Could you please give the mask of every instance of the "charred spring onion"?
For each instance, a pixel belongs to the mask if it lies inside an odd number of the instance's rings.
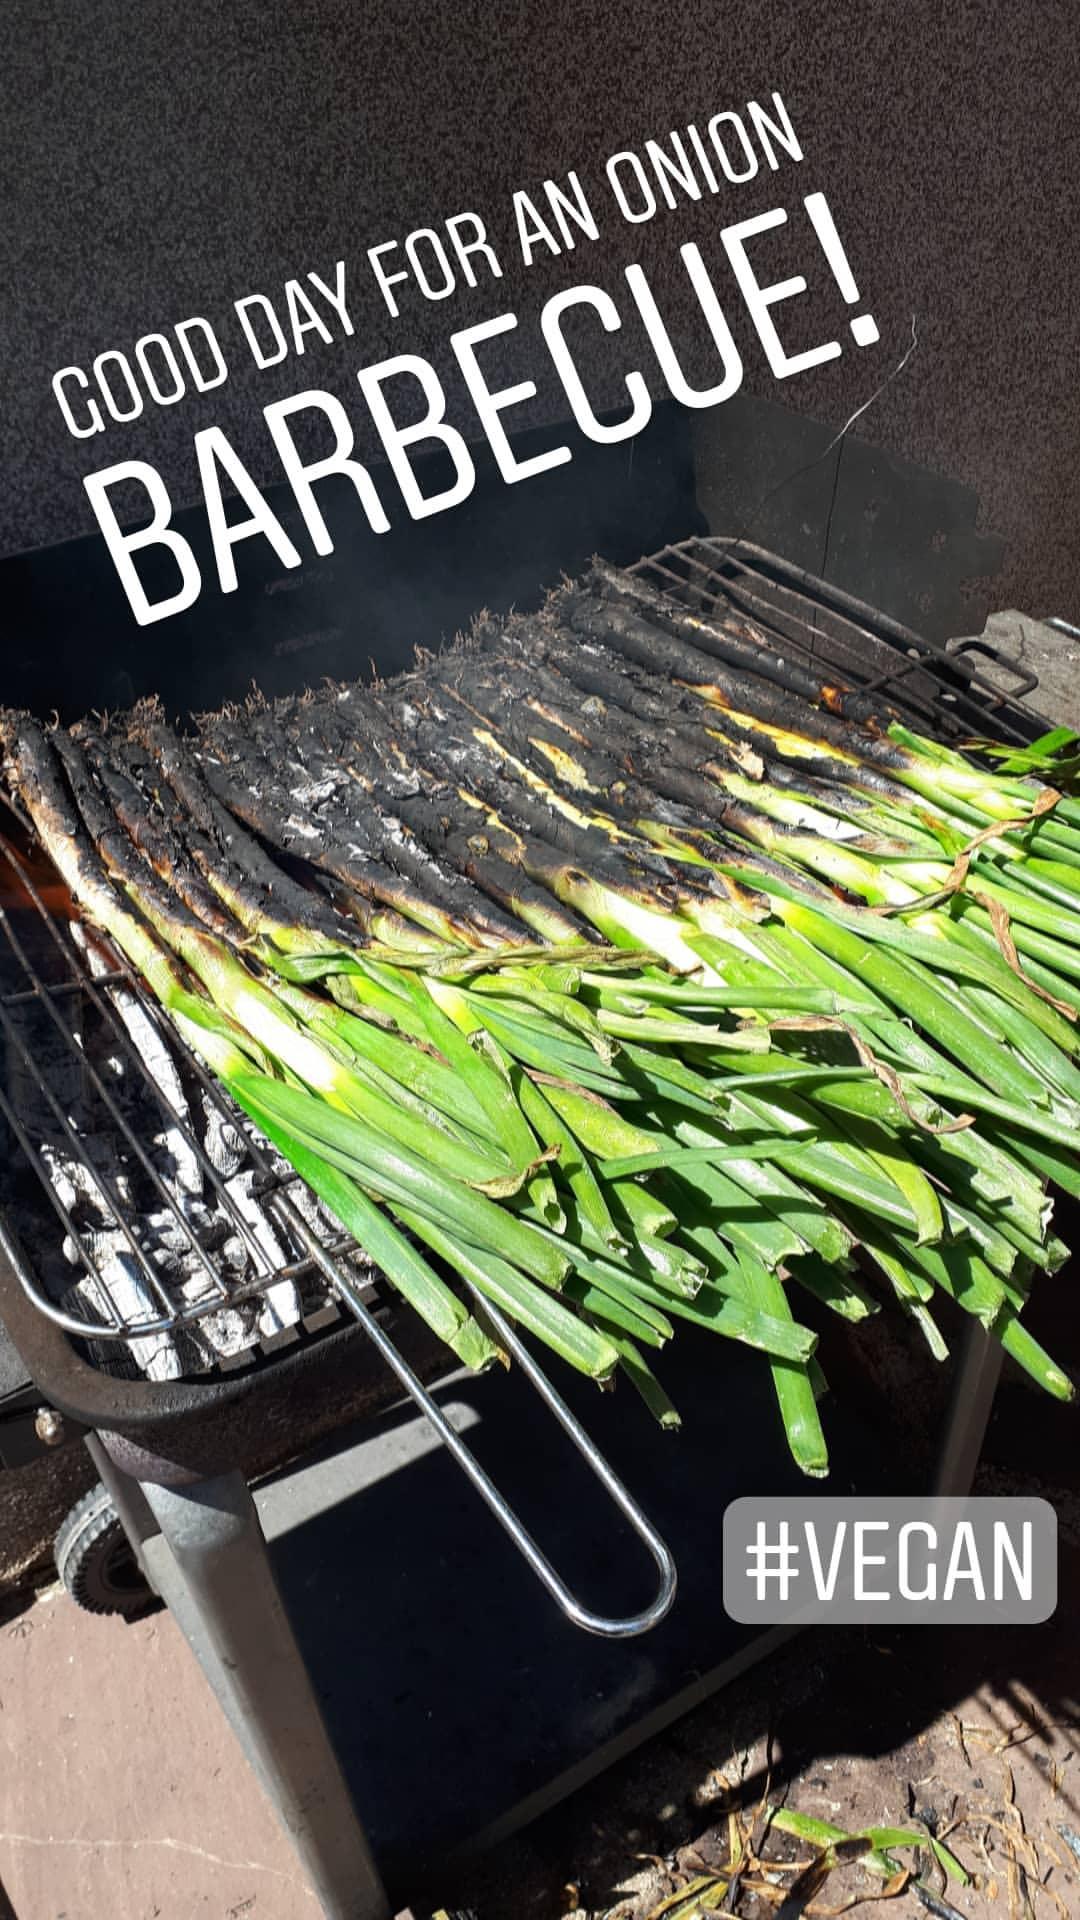
[[[1080,805],[1038,777],[1068,767],[1069,737],[1054,734],[1046,754],[963,756],[894,724],[880,730],[868,695],[844,695],[756,648],[743,632],[675,615],[600,567],[586,586],[561,588],[538,618],[495,623],[413,675],[210,716],[181,739],[151,705],[107,724],[50,731],[15,713],[1,722],[7,778],[75,898],[109,934],[233,1097],[462,1362],[480,1368],[500,1356],[480,1302],[490,1300],[568,1364],[602,1382],[621,1372],[664,1427],[679,1421],[653,1366],[682,1323],[756,1349],[796,1462],[810,1475],[828,1470],[815,1333],[799,1318],[804,1302],[854,1322],[886,1306],[906,1314],[941,1359],[940,1297],[975,1316],[1042,1388],[1064,1400],[1074,1388],[1023,1322],[1032,1275],[1063,1264],[1050,1188],[1080,1195]]]

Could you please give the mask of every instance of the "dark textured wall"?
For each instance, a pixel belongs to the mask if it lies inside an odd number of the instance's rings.
[[[1079,32],[1073,4],[932,5],[930,0],[827,0],[792,5],[646,0],[595,6],[431,0],[84,0],[76,7],[7,0],[0,91],[0,150],[5,204],[0,229],[4,451],[0,477],[0,552],[54,541],[91,525],[80,476],[113,458],[144,456],[162,467],[178,499],[195,496],[191,433],[218,420],[261,474],[271,473],[260,407],[304,384],[335,388],[360,418],[353,375],[358,363],[413,346],[444,366],[450,330],[511,305],[520,316],[517,369],[538,372],[530,318],[554,287],[589,276],[615,287],[621,266],[636,255],[655,276],[666,314],[701,372],[711,356],[678,263],[677,244],[696,237],[712,260],[722,224],[824,189],[882,340],[777,389],[746,320],[730,309],[753,391],[822,420],[839,421],[871,391],[918,321],[918,353],[859,428],[866,439],[974,489],[1007,547],[1000,597],[1066,613],[1080,605],[1076,478],[1080,463],[1080,270],[1077,246]],[[502,242],[509,191],[574,166],[591,183],[605,154],[778,89],[785,96],[807,159],[632,230],[611,216],[597,244],[435,306],[414,300],[395,324],[361,271],[364,247],[466,207],[481,212]],[[313,267],[328,275],[340,255],[349,258],[357,338],[261,374],[238,369],[223,389],[80,444],[66,434],[48,388],[51,371],[191,313],[224,314],[233,298]],[[843,325],[844,310],[822,267],[813,310],[825,329]],[[520,425],[540,424],[566,410],[550,380]],[[618,382],[610,343],[594,354],[597,381]]]
[[[631,448],[587,446],[579,458],[525,485],[506,487],[491,462],[478,456],[476,490],[457,510],[415,524],[405,516],[381,539],[356,528],[356,497],[347,480],[327,480],[320,488],[320,504],[335,543],[333,554],[286,571],[265,540],[251,540],[239,563],[239,588],[226,597],[209,584],[190,610],[149,629],[136,626],[103,540],[88,536],[0,561],[0,596],[5,638],[0,674],[0,700],[72,721],[93,708],[117,708],[156,692],[176,717],[245,696],[254,681],[268,696],[377,670],[386,675],[411,665],[416,647],[435,648],[469,626],[480,607],[500,612],[533,605],[562,572],[577,573],[598,550],[619,564],[706,528],[696,502],[690,422],[677,409],[661,407]],[[142,557],[142,575],[150,598],[166,597],[176,585],[169,553],[154,547]],[[208,580],[214,574],[202,510],[188,509],[175,517]],[[277,487],[267,497],[299,546],[306,537],[289,489]],[[417,461],[425,492],[446,484],[445,473],[431,474],[434,457]],[[519,446],[526,457],[547,437],[542,429]]]

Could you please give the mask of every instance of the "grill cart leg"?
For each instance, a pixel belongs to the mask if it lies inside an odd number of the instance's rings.
[[[934,1491],[937,1495],[965,1497],[971,1493],[1003,1363],[1003,1349],[982,1326],[972,1319],[964,1334],[936,1466]]]
[[[202,1609],[193,1603],[189,1586],[162,1534],[159,1524],[147,1499],[143,1483],[117,1465],[99,1437],[91,1432],[84,1440],[150,1589],[166,1604],[190,1646],[253,1770],[259,1773],[259,1764],[225,1670],[206,1634]]]
[[[109,1491],[122,1491],[121,1518],[137,1528],[139,1553],[150,1579],[174,1615],[291,1840],[327,1920],[390,1920],[390,1905],[339,1766],[277,1588],[254,1503],[244,1478],[238,1471],[174,1488],[131,1480],[110,1461]],[[147,1511],[160,1531],[156,1537],[145,1530]]]
[[[111,1501],[144,1576],[160,1598],[160,1590],[152,1576],[144,1550],[145,1544],[160,1535],[160,1529],[138,1481],[115,1465],[109,1452],[97,1435],[91,1432],[85,1436],[85,1444]]]

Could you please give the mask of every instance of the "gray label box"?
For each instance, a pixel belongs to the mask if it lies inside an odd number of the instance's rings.
[[[728,1617],[745,1624],[1038,1624],[1052,1617],[1057,1605],[1057,1516],[1051,1504],[1039,1498],[745,1498],[729,1504],[723,1519],[723,1601]]]

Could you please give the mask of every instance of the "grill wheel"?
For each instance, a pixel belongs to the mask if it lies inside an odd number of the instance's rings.
[[[117,1614],[132,1619],[156,1604],[156,1597],[145,1579],[105,1487],[100,1482],[74,1505],[57,1532],[54,1554],[58,1575],[72,1599],[83,1609],[94,1614]]]

